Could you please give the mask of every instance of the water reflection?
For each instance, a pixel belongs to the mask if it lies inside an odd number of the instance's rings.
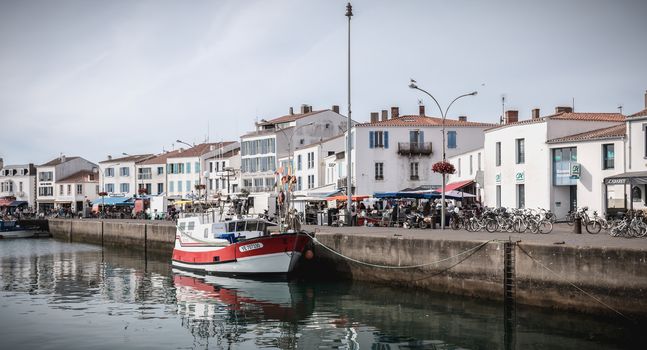
[[[505,324],[503,309],[500,303],[440,294],[354,283],[264,281],[195,275],[170,269],[167,256],[145,256],[139,251],[104,249],[98,246],[58,242],[53,240],[0,241],[0,334],[4,348],[42,348],[43,343],[52,348],[225,348],[248,349],[266,348],[397,349],[571,349],[644,348],[645,338],[641,331],[613,320],[527,308],[517,308],[515,325]]]

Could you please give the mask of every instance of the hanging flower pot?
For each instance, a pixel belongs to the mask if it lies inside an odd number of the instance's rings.
[[[197,184],[196,186],[195,184],[195,189],[198,190],[202,190],[206,189],[206,185],[204,184]]]
[[[142,195],[148,194],[147,189],[145,188],[139,188],[138,192],[141,196]]]
[[[446,161],[441,161],[434,164],[433,163],[432,170],[433,172],[443,174],[454,174],[455,172],[455,167],[450,163]]]
[[[102,197],[106,196],[109,194],[106,192],[99,192],[98,195]]]

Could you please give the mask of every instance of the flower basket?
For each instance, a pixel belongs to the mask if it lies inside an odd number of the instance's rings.
[[[148,194],[147,189],[145,188],[139,188],[138,192],[141,196],[142,195]]]
[[[454,174],[455,172],[455,167],[450,163],[446,161],[442,161],[435,163],[432,167],[432,171],[436,173],[447,174]]]
[[[106,192],[99,192],[98,195],[102,197],[106,196],[109,194]]]
[[[206,189],[206,185],[204,184],[197,184],[199,185],[195,185],[195,189],[198,190],[202,190]]]

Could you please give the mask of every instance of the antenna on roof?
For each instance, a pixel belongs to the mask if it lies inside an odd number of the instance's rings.
[[[623,107],[621,103],[617,108],[618,109],[620,114],[624,113],[623,112]]]
[[[500,124],[502,124],[504,123],[505,109],[505,94],[502,94],[501,97],[502,109],[502,113],[500,119]]]
[[[573,96],[572,101],[572,112],[575,112],[575,104],[574,106],[575,102],[574,102],[575,100]]]
[[[420,105],[418,106],[423,105],[423,101],[420,99],[418,99],[418,103]]]

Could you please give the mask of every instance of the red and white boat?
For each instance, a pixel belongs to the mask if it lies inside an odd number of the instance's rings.
[[[197,215],[178,219],[175,243],[172,260],[172,265],[178,268],[201,273],[227,275],[250,275],[287,274],[291,272],[311,244],[311,238],[306,234],[297,232],[269,234],[268,227],[275,225],[261,218],[244,218],[221,221],[215,221],[213,215]],[[312,253],[308,251],[307,256],[311,257]]]

